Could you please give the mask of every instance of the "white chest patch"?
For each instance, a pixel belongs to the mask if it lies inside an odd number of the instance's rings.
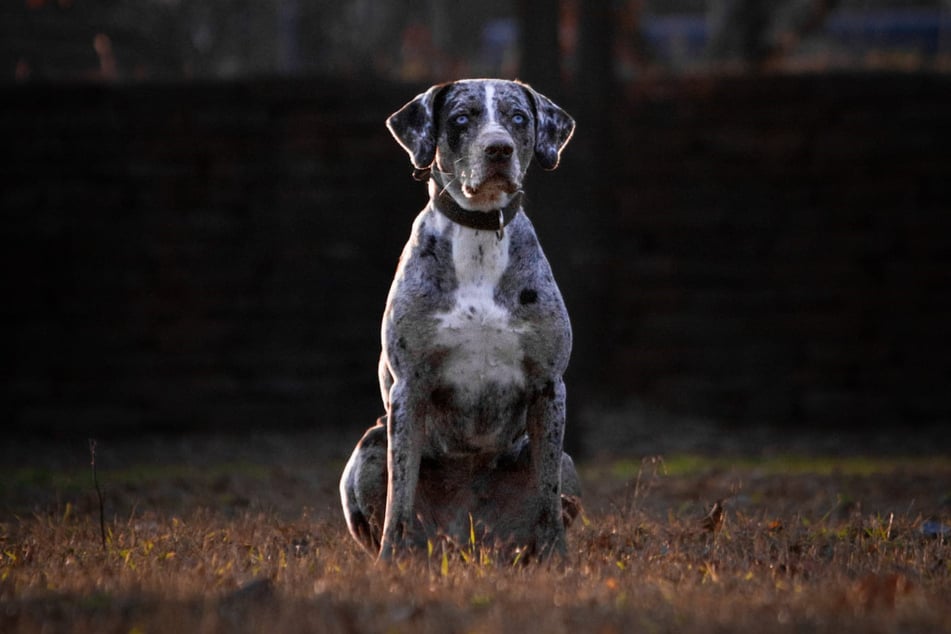
[[[450,311],[436,315],[439,323],[435,342],[449,351],[443,370],[444,378],[462,394],[476,396],[480,388],[488,383],[523,386],[525,381],[522,365],[523,354],[519,338],[527,327],[513,325],[508,311],[494,300],[494,292],[508,265],[508,235],[499,241],[494,232],[477,232],[459,227],[453,227],[453,260],[458,286],[454,294],[454,304]]]

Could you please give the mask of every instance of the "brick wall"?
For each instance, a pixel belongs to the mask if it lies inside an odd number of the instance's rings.
[[[149,428],[345,425],[358,429],[380,412],[375,377],[380,315],[392,272],[412,218],[424,202],[424,188],[410,179],[407,159],[383,128],[384,117],[414,94],[416,87],[311,80],[163,86],[28,85],[0,87],[0,133],[9,152],[1,171],[4,351],[1,415],[16,429],[88,430]],[[636,85],[619,100],[613,123],[619,152],[606,183],[613,210],[585,207],[592,157],[570,148],[558,173],[531,175],[528,201],[570,207],[549,215],[532,212],[580,332],[576,366],[569,380],[605,400],[637,399],[669,410],[738,422],[931,422],[951,418],[948,324],[951,318],[951,156],[943,139],[951,138],[951,81],[927,76],[667,80]],[[596,255],[574,238],[595,217],[604,238]],[[599,279],[598,307],[586,303],[586,280]]]

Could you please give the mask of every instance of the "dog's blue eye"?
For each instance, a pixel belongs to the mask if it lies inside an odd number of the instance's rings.
[[[521,113],[515,113],[512,117],[512,121],[517,125],[523,125],[526,121],[526,116]]]
[[[464,114],[455,117],[454,121],[456,125],[463,126],[467,125],[469,121],[469,116]]]

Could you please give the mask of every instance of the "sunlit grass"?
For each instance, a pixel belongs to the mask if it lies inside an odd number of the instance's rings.
[[[792,454],[763,457],[748,457],[711,456],[696,454],[676,454],[657,458],[655,468],[670,476],[694,476],[713,471],[735,470],[765,475],[868,476],[885,474],[903,470],[951,473],[951,456],[866,457],[862,456],[812,456]],[[619,479],[632,478],[643,472],[646,464],[644,459],[618,459],[609,464],[609,475]]]
[[[315,479],[323,496],[335,495],[336,466],[322,461],[305,473],[290,473],[265,462],[214,461],[201,465],[147,465],[99,472],[107,496],[106,543],[102,545],[89,472],[15,472],[6,482],[62,488],[33,510],[0,516],[0,631],[237,632],[307,631],[457,632],[840,632],[951,631],[951,549],[945,537],[921,530],[927,521],[947,524],[951,462],[947,457],[908,458],[776,456],[727,458],[684,454],[579,465],[586,486],[585,509],[569,532],[569,556],[546,565],[481,545],[473,529],[464,544],[434,541],[418,556],[387,566],[376,565],[347,535],[335,499],[310,507],[294,502],[313,498]],[[268,510],[278,494],[291,498],[292,515]],[[182,499],[155,493],[185,487],[195,493]],[[722,499],[720,515],[704,520],[708,509]],[[250,497],[254,502],[238,508],[226,500]]]
[[[268,477],[268,468],[258,463],[246,462],[229,462],[204,465],[182,464],[144,464],[122,469],[98,469],[99,479],[114,486],[137,485],[177,479],[191,481],[198,484],[213,481],[219,478],[238,475],[262,480]],[[65,492],[73,492],[87,489],[92,483],[90,467],[82,469],[56,470],[33,468],[23,468],[0,470],[0,496],[6,491],[25,486],[44,486],[59,489]]]

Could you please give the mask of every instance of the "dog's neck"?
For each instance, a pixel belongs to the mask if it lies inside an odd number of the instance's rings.
[[[443,190],[431,198],[432,207],[457,224],[477,230],[494,231],[501,236],[504,229],[514,218],[521,208],[523,193],[519,192],[513,194],[508,204],[497,210],[486,211],[466,210],[458,204],[447,190]]]

